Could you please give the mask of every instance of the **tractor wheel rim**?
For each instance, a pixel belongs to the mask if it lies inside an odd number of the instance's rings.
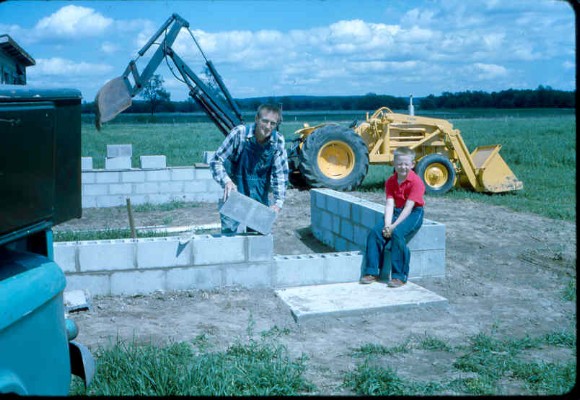
[[[448,182],[449,178],[449,174],[446,167],[442,164],[438,163],[434,163],[429,165],[424,174],[424,179],[428,186],[435,188],[439,188],[443,186]]]
[[[332,141],[327,143],[319,150],[317,158],[319,170],[326,176],[331,179],[341,179],[349,175],[353,171],[355,163],[355,156],[350,146],[341,141]]]

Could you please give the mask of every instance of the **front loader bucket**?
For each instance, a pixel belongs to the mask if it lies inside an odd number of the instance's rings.
[[[98,92],[95,99],[96,114],[95,125],[99,131],[103,123],[112,120],[117,115],[129,107],[132,103],[130,91],[123,77],[118,77],[106,83]]]
[[[478,180],[477,184],[476,191],[480,191],[496,193],[510,191],[519,190],[523,188],[523,182],[519,181],[499,153],[501,145],[492,145],[490,146],[482,146],[475,149],[471,156],[475,167]]]

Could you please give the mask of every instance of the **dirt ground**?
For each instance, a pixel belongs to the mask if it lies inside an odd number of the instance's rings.
[[[93,349],[114,342],[117,337],[129,340],[188,341],[205,334],[216,349],[223,349],[236,340],[246,338],[249,326],[258,337],[261,332],[276,328],[284,332],[279,339],[294,356],[309,355],[307,378],[317,385],[322,395],[351,395],[341,385],[345,372],[353,369],[359,361],[350,355],[351,348],[370,343],[392,346],[402,343],[414,335],[438,337],[453,345],[466,344],[470,336],[483,332],[518,338],[575,328],[576,303],[563,299],[563,291],[576,277],[576,225],[468,201],[449,200],[443,197],[427,197],[425,217],[446,225],[446,277],[414,280],[420,285],[448,299],[450,305],[445,309],[418,308],[412,311],[377,312],[359,316],[314,319],[297,325],[284,303],[269,289],[251,290],[236,288],[208,291],[157,293],[147,296],[91,298],[92,310],[71,314],[81,330],[77,340]],[[290,189],[285,206],[274,227],[275,253],[280,254],[299,254],[333,251],[316,241],[310,233],[310,192]],[[422,381],[451,379],[459,375],[452,367],[452,358],[445,353],[415,351],[394,356],[392,366],[400,376]],[[216,204],[199,204],[193,207],[164,211],[134,213],[137,226],[169,224],[174,226],[218,223]],[[81,219],[61,225],[57,229],[88,229],[128,226],[126,208],[87,209]],[[576,356],[570,352],[533,355],[546,361],[569,361]],[[383,194],[354,192],[352,195],[383,204]],[[519,388],[513,388],[513,394],[523,394]]]

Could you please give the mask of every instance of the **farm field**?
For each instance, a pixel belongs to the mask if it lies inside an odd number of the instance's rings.
[[[517,114],[494,110],[492,115],[445,115],[460,129],[470,150],[481,144],[502,143],[501,155],[525,186],[525,190],[505,195],[484,195],[457,189],[444,196],[426,196],[426,218],[446,224],[446,277],[423,279],[416,283],[448,299],[448,309],[424,308],[337,318],[323,318],[296,324],[285,306],[270,289],[231,288],[212,291],[195,290],[139,296],[92,298],[92,310],[72,315],[79,326],[79,342],[89,345],[102,364],[89,394],[112,395],[134,394],[155,395],[307,394],[324,395],[551,395],[569,392],[576,381],[576,305],[575,120],[573,111],[561,114],[538,110]],[[132,123],[120,121],[97,133],[88,121],[83,127],[83,155],[104,158],[107,143],[133,143],[133,154],[166,154],[170,165],[185,165],[200,161],[203,150],[212,150],[223,138],[211,123]],[[308,192],[290,188],[283,211],[274,225],[274,251],[279,254],[298,254],[329,251],[309,234],[310,213]],[[135,212],[136,226],[157,224],[178,225],[218,222],[216,204],[184,204],[144,207]],[[84,209],[82,219],[64,224],[59,229],[119,228],[128,225],[124,206],[110,209]],[[362,187],[351,195],[383,204],[382,184],[387,166],[373,166]],[[288,112],[281,130],[288,140],[301,125]],[[85,393],[77,383],[73,393]],[[352,120],[334,116],[339,121],[348,124]]]

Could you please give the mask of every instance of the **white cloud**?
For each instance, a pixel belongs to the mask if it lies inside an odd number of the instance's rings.
[[[56,58],[44,59],[36,59],[36,67],[29,69],[29,75],[34,76],[83,76],[87,77],[90,76],[107,74],[113,71],[113,67],[109,65],[83,62],[78,62],[66,59],[55,57]]]
[[[72,5],[67,5],[49,16],[41,19],[34,28],[34,36],[38,39],[43,39],[52,37],[61,38],[77,39],[85,37],[98,36],[105,32],[112,24],[113,20],[104,16],[90,8]]]
[[[490,80],[499,78],[507,76],[508,72],[506,68],[502,66],[494,64],[475,63],[473,66],[473,70],[476,75],[476,78],[482,80]]]

